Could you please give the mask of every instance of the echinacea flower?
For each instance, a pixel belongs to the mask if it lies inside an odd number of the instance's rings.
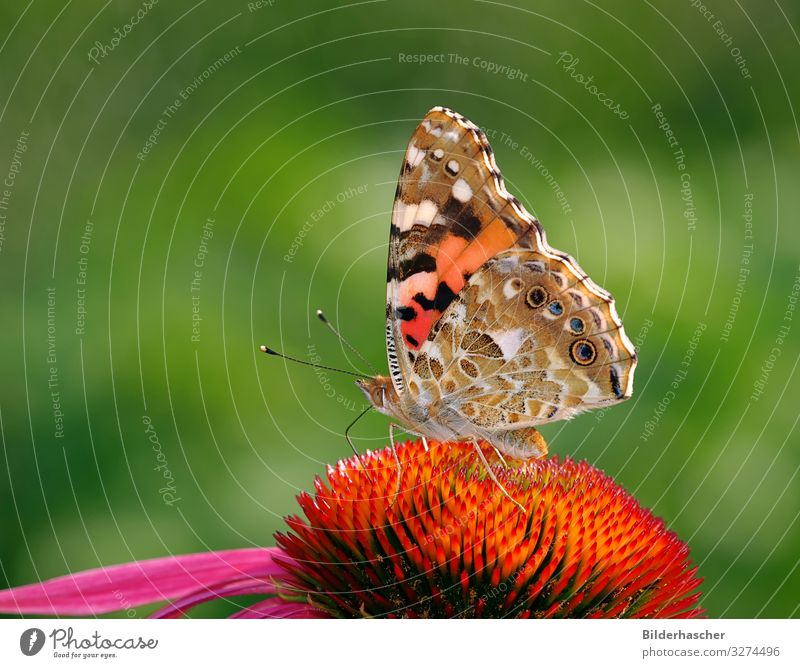
[[[0,592],[0,612],[45,615],[94,615],[165,600],[172,601],[153,616],[177,617],[204,601],[254,594],[264,598],[236,612],[236,617],[699,617],[696,569],[691,566],[687,546],[609,477],[587,463],[558,458],[503,463],[487,445],[485,455],[510,498],[489,477],[471,443],[431,443],[428,451],[420,441],[397,445],[402,475],[399,495],[395,496],[397,468],[391,448],[342,462],[328,470],[327,481],[316,479],[314,495],[302,493],[298,499],[305,518],[288,517],[289,532],[277,535],[278,547],[234,550],[164,558],[93,570]]]

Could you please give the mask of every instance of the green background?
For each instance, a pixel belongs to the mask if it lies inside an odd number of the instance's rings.
[[[462,2],[372,1],[341,4],[276,0],[259,8],[244,2],[159,2],[126,33],[139,2],[5,3],[0,13],[0,176],[15,175],[0,229],[0,425],[3,454],[0,478],[0,577],[15,585],[86,568],[177,553],[270,544],[314,476],[350,451],[341,433],[364,403],[349,378],[295,366],[256,353],[258,343],[349,368],[360,364],[313,318],[321,306],[370,360],[385,370],[383,323],[388,226],[396,178],[409,135],[431,105],[451,106],[494,134],[493,146],[509,187],[543,223],[553,246],[573,254],[597,282],[614,293],[628,332],[641,349],[634,396],[621,406],[542,428],[553,452],[586,459],[611,474],[689,543],[704,582],[702,603],[712,617],[798,617],[800,548],[797,413],[800,313],[785,315],[799,274],[798,3],[709,1],[705,11],[689,2]],[[386,445],[387,420],[372,414],[355,428],[361,449]],[[169,506],[160,491],[167,469],[179,499]],[[659,104],[678,145],[670,147],[655,106]],[[430,54],[445,62],[406,63],[410,54]],[[161,131],[144,160],[137,157],[156,128]],[[154,449],[144,422],[153,425],[162,457]],[[615,115],[593,92],[620,104]],[[203,242],[203,226],[210,217],[213,236]],[[676,165],[676,147],[685,155],[685,170]]]

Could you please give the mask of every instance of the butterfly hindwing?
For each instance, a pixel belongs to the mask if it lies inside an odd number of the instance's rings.
[[[431,336],[421,349],[413,368],[422,396],[435,396],[434,403],[456,413],[494,442],[503,433],[570,417],[584,410],[617,403],[631,396],[636,354],[624,331],[610,295],[593,283],[572,259],[542,244],[532,235],[526,235],[518,244],[488,260],[482,268],[476,271],[433,329]]]

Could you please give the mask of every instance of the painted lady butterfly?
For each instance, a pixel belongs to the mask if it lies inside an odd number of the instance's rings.
[[[506,189],[485,134],[475,125],[450,109],[434,107],[416,129],[406,151],[393,208],[387,278],[386,339],[390,374],[357,382],[375,409],[397,420],[409,432],[437,440],[472,440],[483,458],[476,441],[485,440],[502,453],[521,459],[544,456],[548,449],[536,426],[571,417],[583,411],[623,401],[631,396],[636,358],[635,348],[625,334],[611,295],[591,281],[572,257],[548,246],[542,226]]]

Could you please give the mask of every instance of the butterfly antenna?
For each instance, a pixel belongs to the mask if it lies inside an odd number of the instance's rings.
[[[359,378],[364,378],[363,374],[360,374],[346,370],[340,369],[333,367],[313,363],[290,356],[281,353],[265,345],[260,345],[260,351],[266,354],[275,356],[304,365],[319,369],[327,370],[349,375]]]
[[[322,323],[326,325],[343,344],[353,352],[356,356],[360,358],[375,375],[379,375],[378,371],[365,356],[360,353],[353,345],[349,343],[327,318],[321,309],[317,309],[316,314]]]
[[[374,485],[374,481],[364,463],[361,456],[353,442],[350,435],[350,431],[355,424],[368,412],[372,409],[372,406],[368,406],[346,427],[344,434],[346,439],[357,459],[362,469],[370,482]]]
[[[319,369],[329,370],[361,378],[363,378],[363,375],[349,371],[328,366],[316,364],[283,354],[265,345],[261,345],[260,350],[266,354],[275,356],[304,365]],[[374,481],[364,464],[360,454],[351,440],[349,433],[351,429],[373,406],[369,406],[363,410],[355,420],[349,424],[345,431],[345,437],[352,450],[356,456],[359,463],[370,482],[374,484]]]

